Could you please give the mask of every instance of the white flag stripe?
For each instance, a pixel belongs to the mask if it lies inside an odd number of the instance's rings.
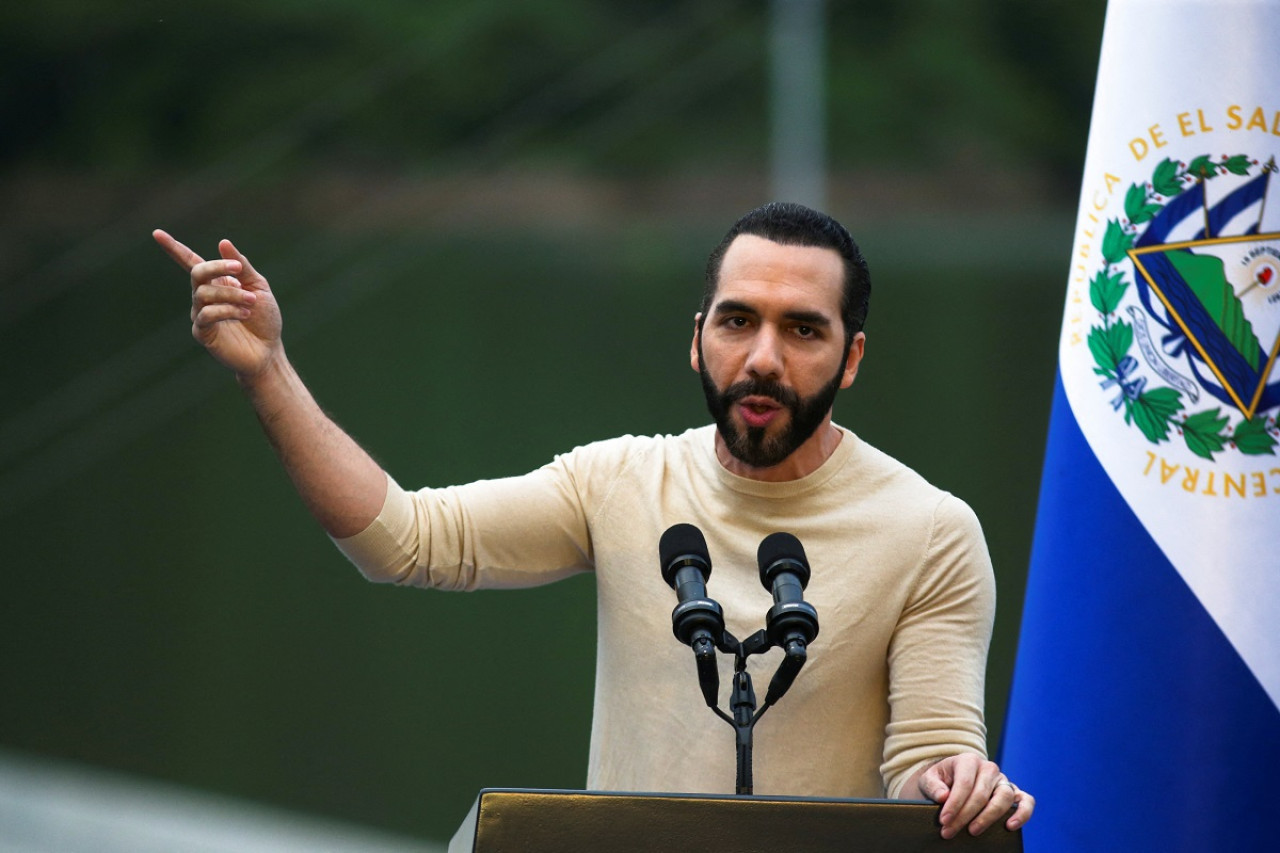
[[[1060,359],[1064,386],[1076,418],[1103,467],[1142,523],[1235,647],[1275,704],[1280,707],[1280,650],[1275,626],[1280,623],[1280,457],[1257,449],[1256,441],[1276,440],[1275,408],[1265,387],[1280,375],[1274,368],[1258,379],[1247,367],[1231,368],[1236,350],[1265,370],[1280,328],[1280,278],[1253,269],[1280,256],[1280,239],[1224,247],[1220,267],[1237,299],[1224,298],[1224,308],[1199,295],[1222,332],[1181,316],[1188,310],[1150,281],[1151,316],[1171,326],[1179,320],[1190,329],[1151,324],[1150,333],[1168,364],[1161,368],[1133,341],[1120,360],[1124,326],[1133,329],[1128,309],[1144,310],[1138,292],[1149,284],[1128,257],[1109,265],[1103,253],[1109,222],[1128,223],[1125,200],[1133,184],[1159,183],[1158,165],[1167,159],[1182,167],[1181,190],[1195,185],[1184,169],[1207,155],[1215,173],[1205,187],[1209,207],[1280,158],[1280,74],[1276,73],[1276,35],[1280,30],[1280,2],[1168,2],[1164,0],[1113,0],[1108,10],[1074,251]],[[1280,181],[1274,180],[1266,201],[1248,205],[1212,236],[1243,235],[1262,218],[1262,231],[1280,232]],[[1114,312],[1106,315],[1095,306],[1090,283],[1102,272],[1122,275],[1127,286]],[[1213,246],[1167,257],[1192,290],[1204,280],[1206,265],[1183,268],[1187,256],[1216,257]],[[1206,215],[1195,215],[1178,224],[1161,243],[1190,240],[1205,227]],[[1207,382],[1197,399],[1169,383],[1169,372],[1190,376],[1194,368]],[[1091,333],[1095,344],[1111,333],[1117,363],[1107,376],[1097,371],[1113,366],[1090,345]],[[1234,154],[1248,157],[1248,175],[1233,175],[1222,163]],[[1149,222],[1129,225],[1130,238],[1142,235]],[[1207,393],[1212,386],[1233,396],[1225,402]],[[1245,275],[1255,275],[1254,289],[1243,296]],[[1154,205],[1167,204],[1172,194],[1151,196]],[[1249,402],[1262,399],[1249,424]],[[1259,438],[1257,418],[1264,418],[1265,436]],[[1167,401],[1178,392],[1178,410]]]

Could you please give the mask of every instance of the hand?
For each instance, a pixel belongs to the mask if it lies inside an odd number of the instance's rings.
[[[996,764],[975,753],[962,753],[937,762],[918,774],[915,781],[921,794],[942,805],[940,820],[943,838],[952,838],[967,826],[969,833],[976,837],[1014,809],[1005,822],[1006,829],[1015,830],[1024,825],[1034,812],[1035,797],[1015,786],[1002,772]]]
[[[190,274],[192,293],[192,334],[217,360],[234,371],[241,378],[251,377],[261,372],[281,350],[282,320],[278,305],[267,282],[229,240],[219,242],[220,259],[207,261],[162,230],[155,230],[152,236],[172,259]]]

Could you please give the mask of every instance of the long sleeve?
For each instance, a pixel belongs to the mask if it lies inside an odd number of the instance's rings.
[[[890,721],[886,729],[885,756],[881,770],[889,797],[896,797],[908,777],[925,763],[961,752],[987,753],[983,706],[986,660],[994,617],[995,591],[990,559],[978,520],[966,504],[946,494],[935,508],[932,529],[917,582],[900,617],[888,649]]]
[[[354,536],[333,541],[370,581],[453,590],[524,587],[548,583],[592,568],[590,537],[582,501],[564,458],[526,475],[445,488],[408,492],[389,479],[386,501],[378,517],[367,529]]]

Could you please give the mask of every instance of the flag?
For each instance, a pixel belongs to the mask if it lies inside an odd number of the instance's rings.
[[[1000,758],[1008,777],[1037,797],[1037,810],[1024,835],[1029,852],[1280,850],[1280,825],[1272,825],[1273,777],[1280,764],[1280,404],[1280,192],[1276,175],[1280,143],[1280,0],[1112,0],[1107,11],[1059,345],[1059,361],[1018,652]]]

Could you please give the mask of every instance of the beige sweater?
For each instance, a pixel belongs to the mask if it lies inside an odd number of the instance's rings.
[[[914,770],[929,761],[962,751],[986,752],[982,706],[985,664],[994,610],[994,583],[990,560],[978,521],[968,506],[846,431],[836,451],[817,472],[794,482],[764,483],[729,474],[715,458],[713,426],[670,437],[625,437],[581,447],[526,476],[408,493],[392,482],[381,515],[367,530],[336,543],[371,580],[458,590],[536,585],[594,569],[598,591],[598,655],[587,789],[732,794],[736,777],[733,729],[707,709],[699,691],[691,651],[672,636],[670,613],[677,599],[660,575],[657,545],[661,533],[679,521],[693,523],[705,533],[713,565],[707,593],[723,606],[728,630],[741,641],[762,627],[773,598],[759,582],[754,551],[763,537],[778,530],[794,533],[805,546],[813,574],[804,596],[818,611],[821,632],[809,649],[808,662],[785,697],[762,718],[755,731],[754,778],[756,794],[894,798]],[[776,649],[749,660],[760,701],[782,654]],[[722,707],[727,710],[732,656],[721,655]]]

